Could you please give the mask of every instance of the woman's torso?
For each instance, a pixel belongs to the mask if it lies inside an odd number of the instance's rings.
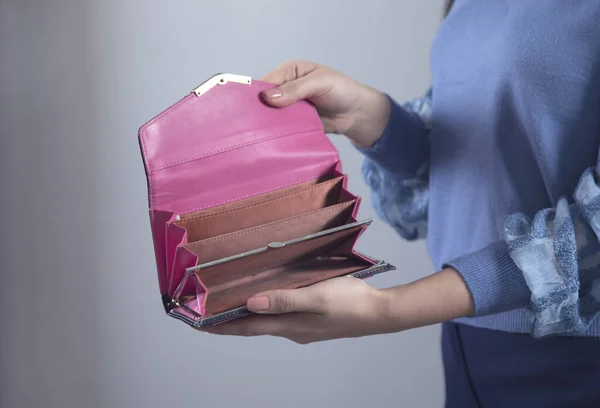
[[[457,0],[451,12],[439,29],[432,48],[431,63],[433,82],[428,247],[436,267],[461,255],[475,251],[503,238],[504,221],[510,213],[520,212],[530,215],[543,208],[553,207],[561,196],[571,196],[583,170],[596,164],[600,133],[600,0],[576,1],[552,0],[543,2],[536,0]]]

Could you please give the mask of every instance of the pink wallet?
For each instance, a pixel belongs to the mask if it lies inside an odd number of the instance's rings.
[[[347,190],[347,176],[342,171],[339,154],[326,135],[315,108],[304,100],[284,109],[271,108],[261,101],[260,92],[274,86],[240,75],[220,74],[211,78],[188,95],[141,127],[139,137],[148,183],[150,219],[161,295],[167,314],[195,327],[215,324],[250,314],[245,307],[248,297],[265,290],[298,288],[339,276],[363,278],[394,269],[389,263],[378,261],[357,252],[354,248],[356,241],[372,220],[356,220],[360,199]]]

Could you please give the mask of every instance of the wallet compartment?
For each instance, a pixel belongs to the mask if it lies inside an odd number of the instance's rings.
[[[278,242],[287,241],[298,237],[316,233],[346,224],[351,220],[352,210],[357,201],[351,201],[346,203],[339,204],[271,223],[265,224],[239,231],[214,237],[184,245],[184,247],[196,255],[200,264],[231,256],[265,246],[272,242]]]
[[[186,230],[187,236],[187,242],[194,242],[266,224],[335,205],[343,202],[342,191],[344,177],[337,177],[330,180],[319,182],[317,180],[243,200],[233,203],[211,208],[198,213],[190,214],[172,223]]]
[[[292,289],[310,285],[327,279],[347,275],[370,267],[374,264],[353,254],[351,248],[367,225],[360,225],[350,228],[267,251],[198,270],[194,274],[197,280],[200,297],[203,301],[202,314],[206,317],[245,305],[248,298],[260,292],[276,289]]]
[[[343,225],[353,221],[353,214],[358,201],[353,200],[347,202],[331,206],[278,221],[186,244],[180,245],[175,254],[175,258],[169,278],[169,293],[173,293],[175,289],[185,274],[182,264],[177,258],[184,252],[193,254],[197,259],[196,264],[200,264],[231,256],[265,246],[272,242],[290,240],[302,236],[316,233]]]

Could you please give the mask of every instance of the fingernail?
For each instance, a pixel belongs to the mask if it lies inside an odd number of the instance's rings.
[[[269,298],[266,296],[256,296],[258,297],[253,297],[248,300],[247,303],[247,308],[251,311],[259,312],[260,311],[265,311],[269,309],[269,303],[270,305]]]
[[[276,88],[272,88],[274,89],[270,89],[266,90],[263,92],[264,96],[268,98],[269,99],[275,99],[279,98],[283,95],[280,89]]]

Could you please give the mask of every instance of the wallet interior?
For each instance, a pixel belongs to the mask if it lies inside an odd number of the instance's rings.
[[[293,289],[313,284],[331,278],[350,274],[371,266],[369,262],[352,254],[351,248],[364,227],[358,226],[350,229],[341,231],[252,255],[218,265],[198,270],[193,277],[198,280],[199,295],[202,299],[202,315],[206,317],[245,305],[248,298],[259,292],[275,289]]]
[[[182,215],[174,224],[184,228],[187,233],[187,241],[193,242],[281,220],[349,201],[353,197],[346,195],[342,195],[343,177],[318,179],[232,203],[207,209],[203,211]]]
[[[245,305],[247,298],[264,290],[301,287],[334,277],[346,275],[372,266],[373,262],[353,253],[353,245],[367,225],[360,225],[339,230],[343,226],[357,223],[354,216],[359,200],[344,188],[345,176],[329,176],[235,202],[184,215],[171,222],[171,227],[183,228],[186,238],[179,245],[181,250],[193,254],[196,260],[195,265],[202,265],[266,247],[273,243],[297,241],[283,247],[244,257],[197,270],[194,275],[197,285],[187,285],[181,296],[192,295],[192,289],[197,293],[200,315],[206,317]],[[185,275],[185,268],[175,260],[170,276],[172,292]]]

